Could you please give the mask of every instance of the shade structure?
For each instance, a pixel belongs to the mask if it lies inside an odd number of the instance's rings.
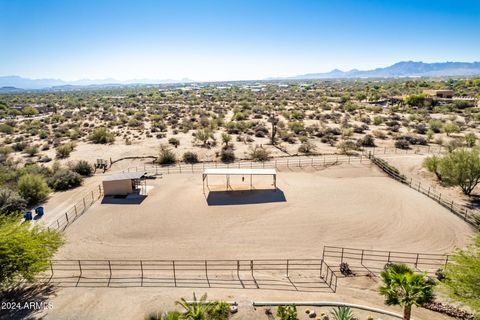
[[[260,176],[271,175],[273,178],[273,184],[276,190],[276,177],[277,173],[275,169],[271,168],[253,169],[255,168],[208,168],[210,169],[205,169],[202,175],[203,185],[203,190],[205,194],[205,182],[208,188],[208,176],[216,176],[221,175],[226,176],[227,191],[230,186],[230,181],[229,177],[233,175],[250,176],[250,188],[253,188],[252,182],[253,176]]]
[[[143,187],[143,191],[146,192],[146,181],[144,177],[146,173],[144,172],[128,172],[126,173],[119,173],[108,176],[103,179],[103,191],[105,196],[126,195],[130,194],[136,190],[141,190]]]

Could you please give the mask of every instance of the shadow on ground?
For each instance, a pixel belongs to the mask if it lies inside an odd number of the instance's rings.
[[[37,313],[49,309],[49,299],[54,293],[55,286],[52,284],[44,283],[42,284],[27,286],[19,286],[9,290],[0,294],[0,299],[2,302],[2,309],[0,312],[0,319],[38,319]]]
[[[118,204],[133,205],[137,205],[142,203],[146,197],[145,195],[130,195],[126,196],[106,196],[102,199],[101,204]]]
[[[209,206],[235,205],[256,204],[266,203],[281,202],[285,202],[287,201],[283,191],[280,189],[259,189],[255,190],[227,191],[210,191],[207,197],[207,202]]]

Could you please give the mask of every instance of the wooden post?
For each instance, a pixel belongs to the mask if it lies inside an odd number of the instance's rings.
[[[286,262],[286,276],[289,277],[289,259],[287,259]]]
[[[144,261],[140,260],[141,272],[141,285],[143,288],[144,275],[143,266],[143,262]]]
[[[205,260],[205,272],[206,278],[209,288],[211,287],[208,276],[208,271],[207,260]]]
[[[77,287],[79,283],[83,273],[80,260],[78,260],[79,272],[80,270],[79,276],[77,281],[76,286]]]
[[[69,224],[68,213],[66,212],[65,214],[67,222],[67,226]]]

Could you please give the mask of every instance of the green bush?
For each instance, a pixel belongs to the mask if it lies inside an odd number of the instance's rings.
[[[114,135],[107,130],[106,128],[102,127],[93,130],[92,134],[89,136],[89,140],[97,144],[102,144],[113,143],[115,139]]]
[[[222,148],[221,153],[221,161],[225,163],[230,163],[235,161],[235,154],[232,148]]]
[[[212,308],[210,309],[208,314],[210,319],[215,320],[228,320],[230,313],[230,306],[227,302],[223,301],[215,301]]]
[[[11,126],[7,124],[3,123],[1,124],[0,125],[0,132],[3,133],[8,134],[12,134],[14,130],[15,129]]]
[[[281,320],[298,320],[297,309],[296,311],[296,306],[292,305],[293,306],[279,306],[277,309],[277,315],[280,319]]]
[[[197,153],[192,152],[188,151],[183,154],[183,160],[185,163],[194,164],[199,162]]]
[[[39,150],[38,146],[34,145],[29,145],[31,146],[27,146],[24,150],[25,153],[27,154],[31,157],[36,156],[34,155],[38,154]]]
[[[258,145],[254,147],[256,148],[251,149],[250,152],[250,158],[255,161],[260,161],[265,162],[263,161],[268,161],[270,157],[270,152],[263,147],[264,146],[258,146]]]
[[[48,180],[48,185],[56,191],[61,191],[66,190],[77,187],[81,185],[83,181],[83,179],[81,175],[69,169],[58,169]]]
[[[33,174],[27,174],[20,177],[17,184],[19,194],[26,200],[29,205],[32,205],[45,200],[48,195],[51,191],[47,184],[45,180],[41,175]]]
[[[180,144],[180,141],[176,138],[173,137],[168,140],[169,144],[173,145],[176,149]]]
[[[370,134],[366,134],[361,140],[361,145],[365,147],[375,147],[375,141],[374,137]]]
[[[16,192],[6,188],[0,188],[0,213],[7,214],[24,211],[27,207],[27,203],[25,199],[24,199]]]
[[[158,160],[157,160],[159,164],[165,165],[172,164],[176,163],[176,156],[174,152],[167,146],[169,145],[161,145],[160,148],[159,156]]]
[[[60,159],[68,158],[73,150],[74,150],[75,146],[73,143],[64,143],[66,144],[59,145],[56,149],[56,156],[59,160]]]
[[[72,170],[82,176],[91,176],[93,173],[93,168],[88,162],[84,160],[79,160],[72,168]]]
[[[8,216],[0,216],[0,290],[14,285],[23,280],[34,281],[37,274],[46,270],[49,266],[49,261],[58,249],[63,243],[63,238],[57,231],[44,229],[38,225],[32,227],[30,223],[19,223],[17,215],[12,215]]]

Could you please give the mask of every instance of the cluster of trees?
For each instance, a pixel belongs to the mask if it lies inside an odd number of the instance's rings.
[[[459,186],[464,194],[469,195],[471,194],[480,181],[480,150],[477,146],[471,149],[462,148],[456,149],[443,156],[434,155],[426,158],[424,161],[423,165],[426,169],[435,174],[439,181],[448,186]]]

